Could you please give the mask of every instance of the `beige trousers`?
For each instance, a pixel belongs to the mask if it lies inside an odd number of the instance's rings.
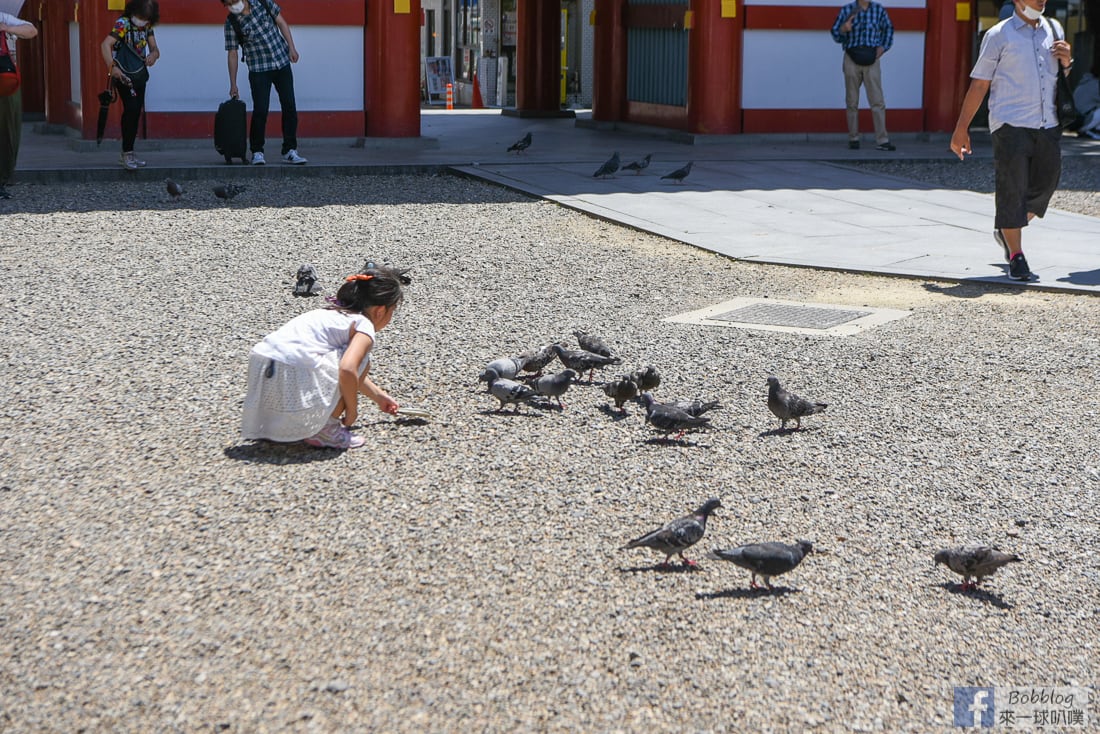
[[[847,53],[843,53],[843,70],[845,85],[845,97],[848,132],[850,140],[859,140],[858,118],[860,95],[860,84],[864,86],[871,109],[876,141],[878,144],[888,142],[889,138],[885,124],[886,111],[881,78],[881,58],[876,60],[873,65],[865,67],[855,64]]]

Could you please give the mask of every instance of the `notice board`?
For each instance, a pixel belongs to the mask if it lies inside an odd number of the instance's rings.
[[[429,103],[432,103],[432,96],[445,96],[447,83],[454,84],[455,79],[452,59],[448,57],[425,57],[426,90]]]

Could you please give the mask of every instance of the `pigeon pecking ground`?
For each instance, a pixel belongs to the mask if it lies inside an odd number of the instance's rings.
[[[950,727],[952,685],[1094,684],[1098,674],[1100,470],[1097,441],[1100,298],[894,279],[738,263],[464,179],[441,177],[259,180],[229,209],[209,195],[169,205],[161,187],[131,182],[25,187],[5,218],[0,256],[8,269],[0,425],[0,729],[15,731],[531,731],[925,731]],[[295,298],[283,280],[305,261],[334,283],[369,256],[414,268],[405,303],[379,338],[372,377],[403,404],[432,410],[430,425],[405,425],[361,402],[359,430],[369,443],[354,453],[243,443],[236,437],[248,350],[262,335],[318,302]],[[492,359],[565,339],[578,327],[603,335],[630,370],[653,364],[662,374],[657,400],[721,399],[697,445],[649,445],[643,410],[612,413],[598,385],[573,385],[567,409],[498,416],[475,375]],[[767,540],[811,539],[816,552],[783,582],[784,594],[751,592],[741,570],[702,558],[698,573],[667,573],[616,549],[656,518],[680,516],[711,496],[722,498],[700,550]],[[828,338],[673,324],[660,319],[738,296],[912,309],[912,316],[852,337]],[[1025,559],[968,594],[931,559],[936,549],[985,542]],[[763,382],[770,373],[831,406],[802,431],[776,436]]]

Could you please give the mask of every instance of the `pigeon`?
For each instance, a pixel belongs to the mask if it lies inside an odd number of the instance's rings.
[[[515,378],[523,365],[522,359],[516,357],[505,357],[503,358],[493,359],[479,375],[479,381],[489,382],[493,377],[497,378],[510,379]]]
[[[655,367],[651,365],[636,371],[630,376],[637,384],[640,392],[648,392],[654,390],[659,386],[661,378]]]
[[[560,408],[565,409],[560,396],[564,394],[577,377],[577,373],[571,369],[567,369],[555,374],[542,376],[529,383],[538,395],[555,398]]]
[[[532,140],[532,133],[528,132],[525,136],[508,147],[507,152],[514,152],[521,153],[531,146]]]
[[[316,269],[310,264],[304,264],[298,268],[296,276],[296,282],[293,291],[293,296],[310,296],[319,294],[322,290],[320,286],[317,282],[318,276]]]
[[[614,152],[610,159],[609,159],[597,169],[593,175],[596,178],[612,176],[615,172],[619,170],[620,164],[620,157],[618,152]]]
[[[602,387],[604,393],[615,402],[615,407],[621,412],[625,414],[624,402],[632,399],[638,395],[638,386],[630,377],[625,375],[606,383]]]
[[[679,556],[684,566],[695,567],[696,563],[683,557],[683,551],[700,541],[704,534],[708,517],[717,509],[723,506],[718,498],[712,498],[690,514],[672,521],[628,543],[619,550],[643,547],[651,548],[667,555],[661,566],[666,568],[674,554]]]
[[[812,542],[800,540],[793,545],[774,542],[768,542],[744,545],[727,549],[714,549],[708,557],[729,561],[752,572],[751,588],[760,588],[756,581],[756,575],[762,576],[765,585],[769,590],[773,588],[770,583],[770,578],[789,572],[798,566],[805,556],[812,552]]]
[[[492,376],[488,381],[488,391],[500,401],[499,412],[509,403],[515,404],[515,412],[519,412],[520,403],[528,402],[537,395],[532,388],[509,379]]]
[[[693,416],[681,409],[669,404],[658,403],[648,391],[641,394],[641,399],[647,410],[646,420],[657,429],[663,432],[666,440],[672,431],[679,431],[676,440],[680,439],[687,430],[709,426],[709,418]]]
[[[801,429],[801,418],[805,416],[823,412],[827,408],[827,403],[811,402],[782,388],[777,378],[770,375],[767,379],[768,389],[768,398],[767,403],[770,410],[781,422],[781,430],[785,429],[787,421],[792,419],[796,421],[796,430]]]
[[[536,376],[541,375],[542,370],[558,356],[549,344],[534,350],[529,350],[517,355],[516,359],[521,360],[522,364],[521,371],[535,374]]]
[[[652,154],[648,154],[641,159],[641,160],[628,163],[621,168],[624,170],[634,170],[636,176],[649,166]]]
[[[164,183],[168,194],[173,200],[177,200],[183,195],[183,187],[171,179],[165,179]]]
[[[697,399],[692,400],[678,400],[669,404],[682,410],[692,416],[698,417],[711,410],[723,407],[717,400],[709,401],[704,401]]]
[[[214,195],[218,198],[228,201],[234,198],[239,194],[246,190],[246,187],[240,186],[230,183],[226,184],[221,184],[213,188]]]
[[[604,340],[598,336],[587,333],[583,331],[577,330],[572,333],[577,338],[580,349],[606,357],[612,357],[611,350]]]
[[[964,583],[960,586],[962,590],[976,589],[984,577],[991,575],[999,568],[1009,563],[1023,561],[1018,555],[1005,553],[986,545],[975,544],[938,551],[934,556],[934,564],[945,564],[948,568],[964,577]],[[974,582],[970,581],[973,576]]]
[[[582,350],[566,350],[559,344],[555,344],[550,347],[566,367],[580,372],[590,371],[589,380],[590,381],[595,368],[601,368],[611,364],[621,364],[621,359],[614,357],[609,357]]]
[[[685,166],[661,177],[661,179],[671,179],[681,184],[691,171],[694,162],[688,162]]]

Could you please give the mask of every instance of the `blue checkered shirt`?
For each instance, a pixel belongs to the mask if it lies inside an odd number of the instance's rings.
[[[866,10],[859,12],[853,20],[852,29],[849,33],[842,33],[840,28],[850,16],[860,10],[858,2],[853,2],[842,7],[831,31],[833,39],[845,49],[858,46],[883,47],[885,52],[892,48],[894,29],[885,8],[877,2],[871,2]]]
[[[237,16],[244,39],[240,44],[232,24],[227,17],[224,26],[225,51],[240,49],[250,72],[261,72],[278,70],[290,64],[289,46],[279,30],[273,18],[281,13],[281,8],[272,0],[250,0],[250,13]],[[265,2],[271,9],[270,15],[264,7]]]

